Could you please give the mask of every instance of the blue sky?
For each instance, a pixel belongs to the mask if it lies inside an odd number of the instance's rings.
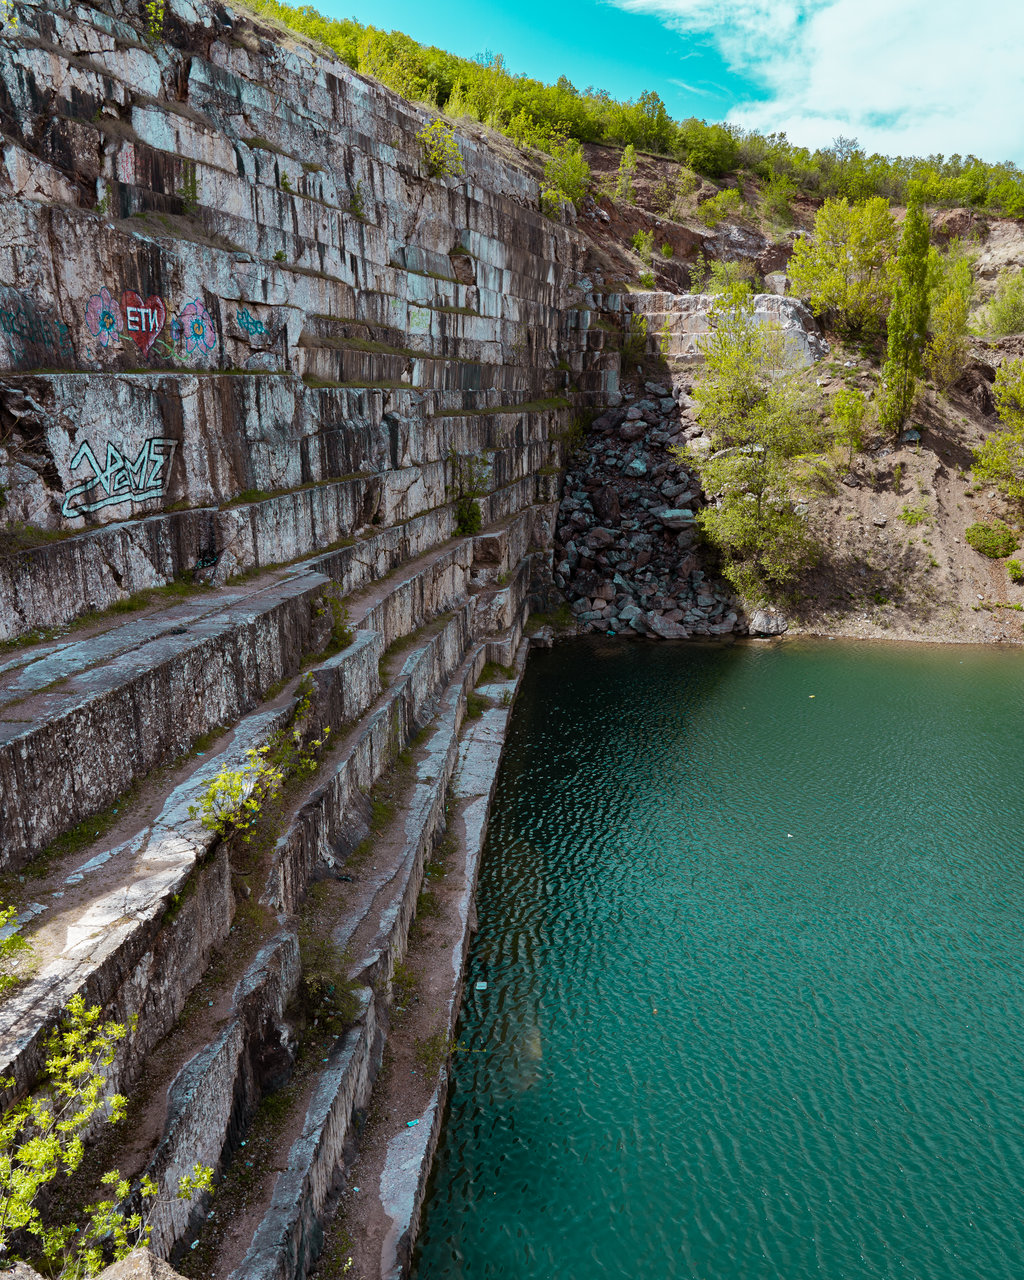
[[[992,0],[973,9],[958,0],[490,0],[449,0],[432,6],[420,0],[319,0],[315,7],[336,17],[351,17],[472,57],[487,50],[503,53],[510,69],[550,81],[565,73],[580,89],[590,84],[627,99],[651,87],[660,93],[672,115],[724,119],[765,132],[784,130],[794,142],[810,146],[828,145],[837,134],[856,137],[869,149],[891,154],[973,153],[992,161],[1011,159],[1024,167],[1024,0]]]

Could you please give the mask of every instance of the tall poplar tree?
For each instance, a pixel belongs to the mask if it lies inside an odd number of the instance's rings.
[[[896,257],[893,299],[887,322],[887,358],[883,368],[883,392],[879,419],[882,426],[898,433],[910,414],[916,392],[917,379],[922,374],[929,316],[929,223],[919,204],[908,208]]]

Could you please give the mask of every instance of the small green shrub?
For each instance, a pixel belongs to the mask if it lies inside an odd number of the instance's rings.
[[[667,260],[672,258],[674,255],[674,250],[672,245],[668,243],[663,243],[660,248],[660,252],[663,258]]]
[[[655,278],[653,272],[649,271],[644,271],[639,274],[638,281],[643,289],[653,290],[655,286]]]
[[[635,147],[631,142],[623,150],[617,174],[615,192],[616,198],[630,204],[636,204],[636,195],[634,185],[634,179],[637,167]]]
[[[577,208],[586,194],[591,181],[591,170],[584,156],[581,143],[573,139],[555,144],[552,156],[545,166],[545,183],[542,196],[554,201],[560,207],[563,202],[568,202]]]
[[[995,337],[1024,332],[1024,271],[1019,270],[1013,273],[1006,271],[1000,273],[994,295],[984,314],[989,330]]]
[[[85,1155],[84,1137],[95,1120],[104,1116],[111,1125],[123,1119],[128,1102],[123,1096],[107,1094],[107,1072],[128,1029],[112,1021],[103,1022],[100,1006],[87,1007],[81,994],[69,1000],[63,1022],[46,1040],[45,1080],[39,1090],[6,1110],[0,1121],[0,1252],[5,1264],[16,1261],[9,1248],[25,1243],[36,1249],[48,1274],[72,1280],[98,1275],[109,1252],[118,1260],[150,1240],[150,1217],[157,1203],[158,1183],[146,1176],[140,1182],[141,1209],[127,1214],[124,1205],[133,1187],[116,1169],[105,1173],[99,1181],[115,1197],[86,1207],[81,1221],[45,1222],[37,1201],[47,1199],[47,1188],[60,1176],[74,1174]],[[212,1170],[196,1164],[192,1173],[179,1179],[177,1197],[190,1202],[199,1191],[212,1191]],[[12,1087],[15,1081],[4,1078],[3,1087]]]
[[[273,260],[276,262],[283,262],[286,258],[286,254],[283,249],[279,249],[273,253]]]
[[[737,214],[742,204],[742,198],[739,191],[734,188],[726,188],[704,202],[698,207],[697,214],[698,219],[710,228],[714,228],[731,215]]]
[[[905,505],[899,513],[897,519],[911,527],[915,527],[927,520],[929,514],[926,507],[919,505]]]
[[[431,177],[457,177],[463,175],[465,171],[464,162],[456,138],[454,127],[438,117],[425,126],[417,135],[421,144],[428,172]]]
[[[159,40],[163,34],[165,19],[165,10],[166,0],[145,0],[144,7],[148,34],[151,40]]]
[[[1019,558],[1012,558],[1007,561],[1007,569],[1010,580],[1015,583],[1024,583],[1024,564]]]
[[[292,185],[291,180],[287,172],[282,169],[280,177],[280,183],[281,189],[288,193],[294,193],[294,189]]]
[[[238,770],[223,768],[209,782],[200,794],[199,805],[189,805],[189,816],[199,819],[203,827],[226,839],[237,833],[248,845],[265,806],[279,795],[284,781],[284,772],[267,759],[269,748],[265,746],[246,751],[246,763]]]
[[[974,550],[991,559],[1003,558],[1019,547],[1021,538],[1004,522],[997,521],[990,525],[979,522],[974,523],[966,529],[965,536],[968,543]]]
[[[456,500],[456,522],[455,533],[460,536],[472,536],[478,533],[482,526],[482,514],[479,502],[475,499],[464,496]]]
[[[365,218],[365,205],[362,180],[358,180],[355,184],[350,193],[348,212],[353,216],[360,219]]]
[[[16,985],[17,979],[10,969],[17,956],[28,949],[28,944],[20,934],[16,932],[0,940],[0,999],[12,987]],[[0,906],[0,930],[15,923],[18,909],[12,906]]]
[[[195,162],[191,160],[185,160],[183,164],[181,185],[176,194],[181,199],[183,213],[187,216],[195,215],[199,205],[197,168]]]
[[[653,231],[638,230],[633,236],[631,242],[632,247],[643,263],[648,266],[652,265],[653,257],[653,247],[654,235]]]

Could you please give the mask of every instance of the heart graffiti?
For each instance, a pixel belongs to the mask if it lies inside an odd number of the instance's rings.
[[[122,311],[124,319],[124,327],[143,355],[147,355],[162,330],[166,320],[166,308],[163,300],[155,294],[144,300],[139,293],[132,290],[125,290],[122,297]]]

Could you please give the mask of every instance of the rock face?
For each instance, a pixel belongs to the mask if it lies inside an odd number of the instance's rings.
[[[673,639],[743,633],[744,625],[729,592],[708,578],[699,560],[696,512],[702,504],[699,479],[670,452],[696,433],[689,397],[684,389],[649,381],[622,393],[620,406],[605,411],[592,423],[585,450],[573,457],[559,509],[554,580],[565,593],[582,628],[594,632]]]

